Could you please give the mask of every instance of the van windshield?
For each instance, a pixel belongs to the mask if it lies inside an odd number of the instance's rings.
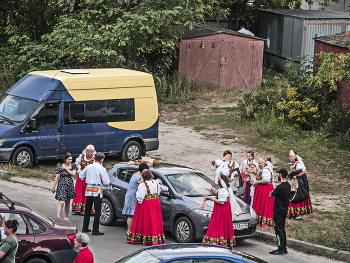
[[[35,106],[37,103],[37,101],[19,97],[11,95],[5,94],[0,98],[0,121],[4,120],[10,123],[23,121],[32,110]]]

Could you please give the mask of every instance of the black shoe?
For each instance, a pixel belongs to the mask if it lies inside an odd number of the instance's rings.
[[[96,231],[92,232],[92,235],[104,235],[104,233],[99,231]]]
[[[286,248],[284,248],[283,252],[284,250],[284,254],[288,254],[288,252]]]
[[[286,254],[282,251],[277,249],[277,250],[270,251],[269,254],[279,255],[283,255]]]
[[[82,232],[85,233],[91,232],[91,229],[82,229]]]

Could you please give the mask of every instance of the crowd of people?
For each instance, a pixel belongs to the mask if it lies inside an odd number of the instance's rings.
[[[273,165],[270,158],[265,158],[260,156],[256,158],[253,151],[246,151],[246,159],[239,163],[232,160],[232,151],[226,150],[223,154],[222,159],[210,160],[211,169],[216,169],[214,181],[218,186],[218,190],[212,189],[217,195],[205,197],[203,202],[210,200],[214,202],[214,208],[203,243],[234,247],[235,243],[234,229],[232,221],[235,214],[239,215],[241,211],[232,190],[243,185],[245,189],[244,201],[254,209],[257,215],[257,222],[259,226],[274,226],[278,243],[278,249],[269,253],[273,254],[287,254],[285,224],[286,218],[293,218],[298,221],[303,216],[313,213],[312,203],[308,192],[307,171],[302,158],[293,150],[289,151],[290,173],[284,168],[276,172],[277,178],[280,183],[276,186]],[[58,201],[57,216],[68,220],[71,200],[73,199],[72,214],[84,214],[82,233],[78,233],[74,244],[80,250],[76,262],[93,262],[93,255],[86,245],[91,241],[85,233],[90,232],[94,235],[101,235],[105,234],[99,231],[99,221],[103,192],[103,187],[110,183],[106,169],[102,165],[105,157],[103,153],[97,153],[93,145],[87,145],[74,164],[70,153],[66,153],[62,164],[57,167],[56,174],[52,191]],[[141,163],[136,173],[131,177],[122,213],[127,216],[127,228],[126,241],[130,243],[139,243],[143,245],[154,245],[166,243],[164,234],[161,204],[158,196],[162,186],[154,177],[146,163]],[[90,215],[94,215],[92,231],[89,227]],[[78,175],[74,188],[73,178],[77,173]],[[79,258],[87,258],[87,261],[79,261]],[[304,192],[300,193],[299,189],[303,188]],[[0,258],[2,249],[0,245]]]
[[[208,198],[215,202],[213,213],[208,228],[207,234],[203,240],[203,243],[217,244],[218,245],[233,246],[231,234],[233,229],[233,224],[222,224],[226,220],[230,220],[224,211],[228,211],[231,216],[234,210],[229,211],[230,207],[225,204],[231,199],[224,190],[226,185],[225,181],[230,182],[230,187],[239,187],[240,180],[245,188],[244,201],[253,207],[257,215],[257,224],[264,227],[272,225],[275,229],[278,249],[270,252],[272,254],[284,255],[288,253],[286,248],[287,242],[286,237],[285,226],[286,218],[298,220],[303,216],[313,213],[312,202],[309,193],[309,187],[306,174],[307,172],[305,165],[302,159],[294,150],[290,150],[289,154],[290,168],[290,173],[285,169],[281,169],[276,172],[279,183],[275,188],[273,165],[270,158],[266,158],[259,156],[255,161],[255,156],[253,151],[247,151],[246,155],[247,159],[242,162],[237,172],[237,163],[232,160],[232,153],[227,149],[223,154],[223,159],[211,160],[210,164],[213,169],[216,169],[214,182],[218,184],[221,194]],[[220,211],[220,220],[221,224],[217,222],[217,211]],[[227,231],[227,225],[231,227]]]

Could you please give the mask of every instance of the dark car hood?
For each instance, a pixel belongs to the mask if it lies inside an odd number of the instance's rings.
[[[202,196],[198,197],[194,197],[182,196],[183,197],[183,201],[190,207],[193,207],[193,209],[198,209],[198,208],[202,203],[204,199],[204,197]],[[244,220],[248,213],[249,214],[249,218],[246,219],[250,219],[250,208],[246,203],[239,199],[240,198],[235,197],[237,202],[238,202],[242,211],[242,213],[240,216],[236,216],[236,214],[234,220]],[[204,210],[211,211],[213,210],[214,202],[209,200],[207,200],[203,209]]]

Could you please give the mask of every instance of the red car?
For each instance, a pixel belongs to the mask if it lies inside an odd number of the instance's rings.
[[[0,214],[4,221],[15,219],[19,222],[19,227],[16,233],[19,245],[16,257],[16,263],[55,263],[62,262],[69,263],[73,262],[77,254],[77,251],[73,249],[74,245],[74,241],[77,231],[75,224],[70,221],[58,218],[49,218],[44,216],[25,205],[19,202],[13,202],[0,192]]]

